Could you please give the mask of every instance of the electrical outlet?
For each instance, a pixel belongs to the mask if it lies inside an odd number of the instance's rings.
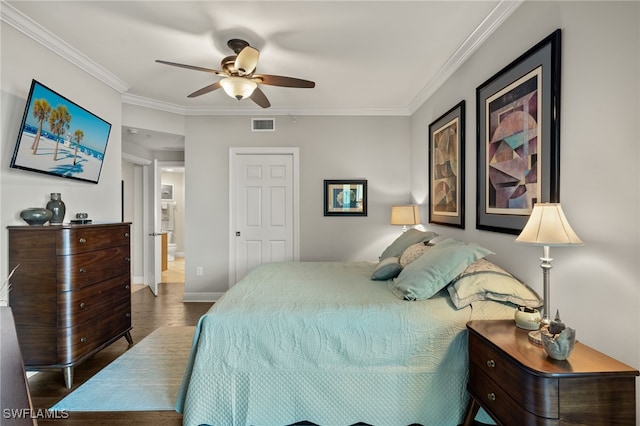
[[[196,275],[198,276],[202,276],[203,274],[203,267],[199,266],[197,267],[196,268]]]

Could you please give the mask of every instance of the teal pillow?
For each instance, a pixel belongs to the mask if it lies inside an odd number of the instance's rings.
[[[430,241],[439,235],[430,231],[424,231],[424,232],[414,228],[411,228],[404,232],[389,246],[385,249],[380,257],[380,261],[390,257],[400,257],[405,250],[412,245],[417,243]]]
[[[423,300],[432,297],[466,269],[469,265],[486,256],[494,253],[474,243],[466,243],[452,239],[448,239],[436,245],[430,250],[405,267],[399,275],[389,285],[390,289],[397,297],[408,300]]]
[[[379,262],[374,271],[371,277],[371,280],[388,280],[397,277],[400,272],[401,272],[402,268],[399,262],[399,257],[389,257]]]

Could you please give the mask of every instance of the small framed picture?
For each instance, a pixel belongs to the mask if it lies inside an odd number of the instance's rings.
[[[324,180],[324,216],[367,216],[367,180]]]
[[[465,136],[465,101],[463,100],[429,125],[429,223],[445,225],[464,229],[464,204]]]
[[[164,200],[173,200],[173,185],[169,184],[162,184],[161,187],[161,199]]]

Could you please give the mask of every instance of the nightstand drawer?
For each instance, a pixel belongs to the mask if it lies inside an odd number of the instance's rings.
[[[500,384],[503,391],[512,397],[515,402],[529,412],[541,417],[554,418],[559,418],[558,395],[558,379],[537,376],[528,372],[518,365],[511,359],[476,335],[472,333],[469,337],[469,349],[471,370],[481,371],[489,378]]]
[[[522,409],[522,405],[515,401],[512,396],[519,397],[522,393],[522,389],[514,394],[508,393],[505,389],[504,382],[499,385],[485,374],[478,368],[472,365],[470,372],[468,390],[483,406],[499,419],[502,424],[507,425],[530,426],[546,425],[545,426],[559,425],[559,420],[539,417],[527,411]]]

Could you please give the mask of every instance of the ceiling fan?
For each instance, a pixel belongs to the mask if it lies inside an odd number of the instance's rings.
[[[211,92],[222,87],[228,95],[239,100],[249,98],[262,108],[269,108],[270,102],[258,85],[262,84],[276,86],[298,88],[315,88],[315,82],[296,78],[275,75],[259,74],[254,74],[259,58],[259,51],[251,46],[246,41],[239,39],[232,39],[227,42],[227,46],[233,50],[235,54],[224,58],[221,62],[222,71],[190,65],[160,60],[155,61],[159,63],[194,70],[211,73],[223,77],[220,81],[204,87],[188,95],[191,98]]]

